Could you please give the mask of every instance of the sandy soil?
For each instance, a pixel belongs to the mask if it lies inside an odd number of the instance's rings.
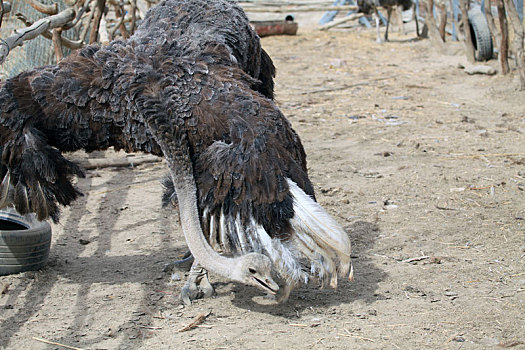
[[[456,64],[463,58],[460,44],[446,44],[452,55],[436,54],[428,41],[409,41],[413,34],[405,36],[392,32],[393,43],[376,44],[374,30],[341,30],[327,33],[304,31],[293,37],[268,37],[262,41],[278,67],[277,101],[302,138],[308,155],[310,173],[320,201],[347,230],[354,245],[355,282],[342,281],[337,291],[307,286],[294,291],[287,305],[268,305],[261,301],[259,291],[212,276],[218,295],[183,308],[177,299],[186,271],[162,272],[163,264],[184,254],[185,244],[174,209],[160,209],[160,179],[166,170],[162,162],[130,168],[109,168],[91,171],[77,183],[86,195],[63,212],[61,224],[53,226],[53,244],[48,266],[44,270],[3,277],[0,281],[6,292],[0,296],[0,347],[7,349],[64,349],[35,339],[40,338],[73,347],[91,349],[342,349],[359,348],[382,349],[450,349],[525,348],[525,192],[525,111],[522,92],[516,91],[517,78],[497,76],[467,76]],[[210,314],[198,328],[184,332],[177,332],[201,313]],[[106,157],[124,156],[107,152]]]

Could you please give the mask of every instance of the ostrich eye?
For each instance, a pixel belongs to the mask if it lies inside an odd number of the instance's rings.
[[[257,272],[253,267],[252,269],[250,266],[249,271],[251,274],[255,274]]]

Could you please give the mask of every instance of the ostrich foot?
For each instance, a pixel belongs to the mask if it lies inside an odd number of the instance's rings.
[[[266,300],[269,300],[274,301],[279,304],[282,304],[287,302],[289,298],[291,291],[294,289],[295,285],[293,284],[286,284],[282,289],[281,287],[277,295],[270,294],[266,294],[263,298]]]
[[[187,282],[183,287],[180,295],[182,302],[186,305],[191,305],[192,301],[200,298],[213,296],[215,292],[213,287],[209,281],[208,276],[207,270],[203,268],[194,262],[193,266],[190,270]]]
[[[168,272],[172,271],[174,267],[180,267],[185,268],[187,264],[188,265],[193,263],[194,259],[190,251],[187,251],[181,260],[178,260],[165,264],[162,271],[164,272]]]
[[[276,297],[276,300],[278,304],[282,304],[287,302],[289,298],[291,291],[294,289],[295,285],[295,284],[291,283],[293,284],[287,284],[284,286]]]

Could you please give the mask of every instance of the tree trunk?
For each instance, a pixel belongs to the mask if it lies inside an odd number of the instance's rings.
[[[525,59],[523,47],[524,35],[524,29],[522,21],[520,19],[517,11],[513,1],[511,0],[504,0],[507,16],[510,21],[513,28],[514,33],[514,37],[513,44],[516,58],[516,62],[520,78],[520,90],[525,90]]]
[[[467,59],[470,63],[475,63],[475,52],[470,29],[470,25],[468,17],[468,11],[469,5],[468,0],[459,0],[462,18],[463,28],[465,36],[464,42],[465,44],[465,51]]]
[[[501,36],[498,47],[500,51],[499,54],[499,59],[501,66],[502,74],[508,74],[510,70],[509,71],[508,58],[508,49],[509,45],[508,38],[508,27],[507,22],[506,11],[505,6],[503,0],[497,0],[498,20],[499,20]]]

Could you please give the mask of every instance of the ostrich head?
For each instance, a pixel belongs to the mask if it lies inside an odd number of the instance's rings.
[[[250,253],[237,258],[238,260],[232,273],[232,279],[245,284],[254,286],[273,295],[275,295],[279,289],[279,287],[275,281],[271,278],[272,264],[269,258],[263,254],[255,253]]]

